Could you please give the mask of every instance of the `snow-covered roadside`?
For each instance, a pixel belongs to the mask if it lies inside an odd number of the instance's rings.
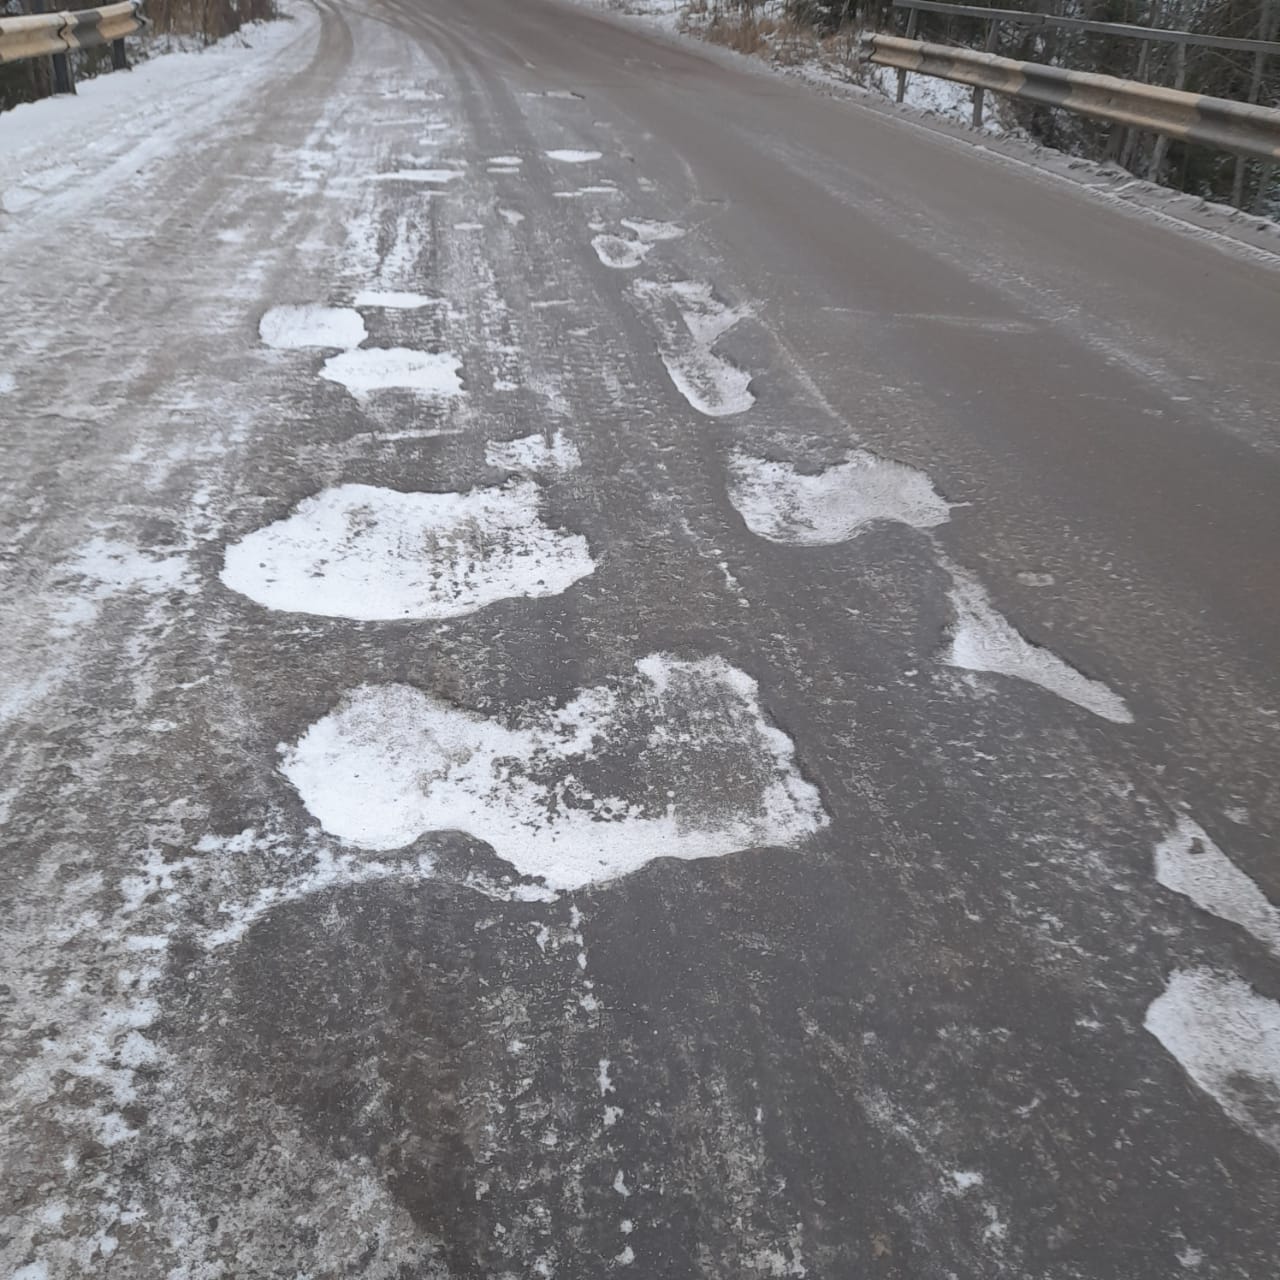
[[[705,39],[699,30],[706,18],[688,13],[689,4],[675,0],[567,0],[663,32],[675,40],[694,40],[720,57],[757,69],[762,74],[783,74],[803,80],[832,95],[855,99],[862,105],[914,126],[977,148],[998,162],[1031,169],[1049,180],[1064,181],[1109,204],[1130,208],[1236,253],[1243,248],[1272,263],[1280,253],[1280,221],[1248,213],[1141,179],[1111,162],[1091,160],[1043,145],[1002,121],[999,95],[988,95],[983,129],[971,127],[972,90],[967,86],[916,74],[908,75],[904,103],[896,104],[896,73],[887,69],[871,70],[865,84],[855,81],[838,55],[821,56],[815,41],[785,42],[784,56],[774,56],[767,44],[754,55],[741,53],[725,44]],[[764,20],[769,6],[757,9],[757,21]]]
[[[314,42],[319,20],[309,5],[282,0],[280,20],[246,25],[238,32],[201,50],[165,52],[142,61],[127,73],[109,73],[78,83],[76,95],[54,97],[18,106],[0,115],[0,234],[20,228],[37,213],[45,228],[51,211],[72,212],[112,182],[123,181],[170,152],[224,113],[241,94],[261,83],[270,64],[284,58],[298,59],[298,49]]]

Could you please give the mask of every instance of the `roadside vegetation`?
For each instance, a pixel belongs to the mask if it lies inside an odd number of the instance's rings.
[[[276,17],[275,0],[147,0],[144,11],[150,25],[141,37],[128,40],[129,58],[135,60],[175,47],[190,48],[213,42],[239,30],[244,24]],[[0,67],[0,111],[51,95],[53,87],[50,59],[36,58]],[[11,0],[6,4],[0,3],[0,14],[11,16],[58,10],[79,10],[113,2],[108,0],[49,0],[41,6],[38,0]],[[72,55],[72,69],[77,80],[91,77],[111,67],[111,48],[80,50]]]

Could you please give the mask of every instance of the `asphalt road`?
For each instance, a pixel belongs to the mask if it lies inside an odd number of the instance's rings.
[[[88,160],[0,218],[2,588],[0,1270],[16,1277],[338,1277],[908,1280],[1274,1280],[1280,1255],[1280,371],[1280,266],[886,113],[553,0],[318,0],[244,83],[137,114]]]

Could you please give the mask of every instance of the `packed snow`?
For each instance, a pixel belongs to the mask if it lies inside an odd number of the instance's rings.
[[[955,614],[945,661],[953,667],[1002,675],[1032,683],[1096,715],[1116,723],[1132,723],[1133,717],[1123,700],[1104,683],[1088,678],[1048,649],[1028,642],[990,603],[985,592],[976,582],[954,573],[950,599]]]
[[[301,502],[291,515],[227,547],[221,578],[225,585],[267,607],[280,610],[369,621],[459,616],[506,598],[555,596],[593,571],[594,564],[584,537],[548,527],[541,518],[541,489],[525,479],[504,486],[461,493],[406,493],[353,483],[324,491]]]
[[[1280,1152],[1280,1003],[1260,995],[1242,979],[1202,967],[1173,973],[1164,992],[1149,1006],[1144,1024],[1200,1088],[1213,1098],[1229,1118]]]
[[[615,269],[632,269],[640,265],[652,247],[639,239],[631,240],[611,234],[600,234],[592,238],[592,246],[602,264]]]
[[[684,859],[719,856],[758,845],[793,845],[828,823],[816,789],[798,773],[791,740],[766,720],[754,680],[719,657],[685,660],[657,653],[638,662],[629,677],[580,691],[563,706],[534,702],[499,720],[478,716],[404,684],[357,687],[282,754],[282,769],[323,829],[351,844],[378,852],[404,847],[430,831],[459,830],[483,841],[524,875],[542,877],[551,888],[570,889],[632,872],[657,856]]]
[[[486,445],[485,460],[488,466],[528,475],[546,475],[570,471],[580,467],[581,459],[577,446],[560,431],[555,431],[549,438],[542,434],[531,435],[504,442],[491,442]]]
[[[345,350],[356,347],[367,338],[364,321],[358,312],[349,308],[312,305],[287,305],[271,308],[262,316],[259,326],[260,339],[270,347],[281,349],[327,348]]]
[[[801,545],[828,545],[852,538],[864,528],[879,521],[890,521],[926,529],[948,521],[950,505],[937,494],[929,477],[921,471],[863,450],[852,450],[843,463],[812,474],[801,473],[793,466],[736,453],[730,458],[729,498],[752,532],[771,541]]]
[[[750,389],[751,375],[712,349],[719,338],[750,312],[745,308],[729,308],[716,299],[710,284],[686,281],[669,284],[641,279],[634,284],[633,295],[654,330],[660,357],[674,386],[693,408],[706,416],[723,417],[745,412],[756,402]]]
[[[450,353],[432,353],[406,348],[369,348],[348,351],[327,360],[319,376],[340,384],[357,397],[388,389],[406,389],[426,397],[447,398],[461,395],[463,390],[459,375],[460,361]]]
[[[1186,897],[1203,910],[1240,926],[1280,959],[1280,909],[1272,905],[1255,882],[1235,865],[1193,820],[1183,815],[1172,830],[1155,848],[1155,874],[1162,885]]]

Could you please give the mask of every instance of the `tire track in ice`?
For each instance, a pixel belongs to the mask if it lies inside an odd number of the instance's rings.
[[[722,856],[755,846],[791,846],[828,824],[818,793],[800,774],[791,739],[767,720],[754,679],[717,656],[691,660],[656,653],[636,663],[633,673],[609,684],[583,689],[563,707],[531,702],[500,720],[480,717],[404,684],[357,687],[283,752],[281,769],[321,827],[345,842],[374,852],[403,848],[430,831],[459,830],[485,842],[522,874],[542,878],[552,888],[573,888],[625,875],[659,856],[687,859]]]

